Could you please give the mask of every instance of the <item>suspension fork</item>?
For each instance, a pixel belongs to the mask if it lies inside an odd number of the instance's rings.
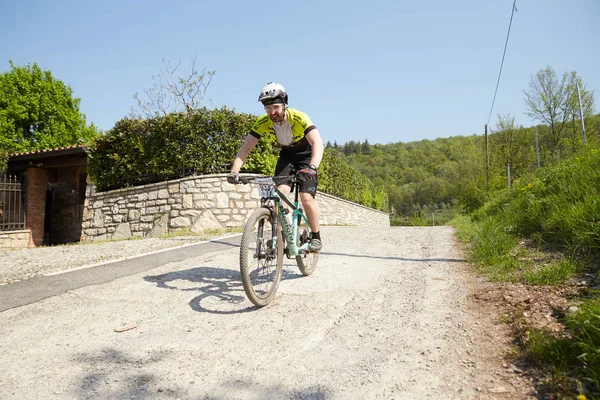
[[[279,224],[278,212],[279,198],[272,198],[270,199],[262,199],[261,206],[268,209],[271,215],[272,220],[271,241],[271,247],[265,250],[269,252],[274,252],[277,247],[277,235]],[[264,235],[264,220],[259,221],[259,228],[261,239]],[[268,200],[273,200],[275,204],[268,203]]]

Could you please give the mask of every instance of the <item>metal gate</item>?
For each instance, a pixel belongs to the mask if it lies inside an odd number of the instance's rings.
[[[0,231],[8,231],[25,229],[26,225],[26,218],[23,188],[23,183],[21,179],[17,177],[8,175],[0,175]]]

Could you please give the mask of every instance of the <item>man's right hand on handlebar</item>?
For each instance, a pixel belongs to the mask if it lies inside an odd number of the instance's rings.
[[[236,184],[240,182],[240,174],[237,172],[231,172],[231,174],[227,177],[227,181],[231,184]]]

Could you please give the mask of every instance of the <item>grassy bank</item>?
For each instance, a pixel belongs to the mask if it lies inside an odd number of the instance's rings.
[[[512,188],[497,195],[469,217],[465,216],[455,218],[452,223],[457,229],[458,236],[468,245],[471,260],[478,269],[493,281],[521,284],[532,287],[544,286],[556,291],[565,286],[576,288],[576,295],[569,299],[570,310],[556,310],[564,328],[558,332],[515,323],[522,356],[546,375],[544,392],[567,398],[600,398],[600,287],[598,283],[598,262],[600,258],[600,154],[593,150],[583,155],[540,170],[516,183]]]

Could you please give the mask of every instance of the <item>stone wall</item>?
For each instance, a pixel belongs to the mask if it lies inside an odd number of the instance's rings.
[[[187,229],[196,233],[208,230],[222,230],[226,228],[243,227],[248,215],[259,205],[259,197],[255,185],[232,185],[226,182],[226,174],[217,174],[191,177],[125,189],[96,193],[93,185],[88,186],[84,205],[81,241],[88,241],[132,237],[156,237],[176,230]],[[326,225],[368,225],[389,226],[388,214],[342,200],[333,196],[319,193],[317,199],[321,212],[321,222]]]
[[[325,193],[319,192],[316,198],[319,205],[320,213],[320,223],[324,225],[350,225],[373,226],[390,227],[390,221],[389,214],[342,199]]]
[[[23,230],[7,231],[0,231],[0,249],[21,249],[30,247],[31,232],[28,228]],[[33,246],[33,242],[31,242],[31,246]]]

